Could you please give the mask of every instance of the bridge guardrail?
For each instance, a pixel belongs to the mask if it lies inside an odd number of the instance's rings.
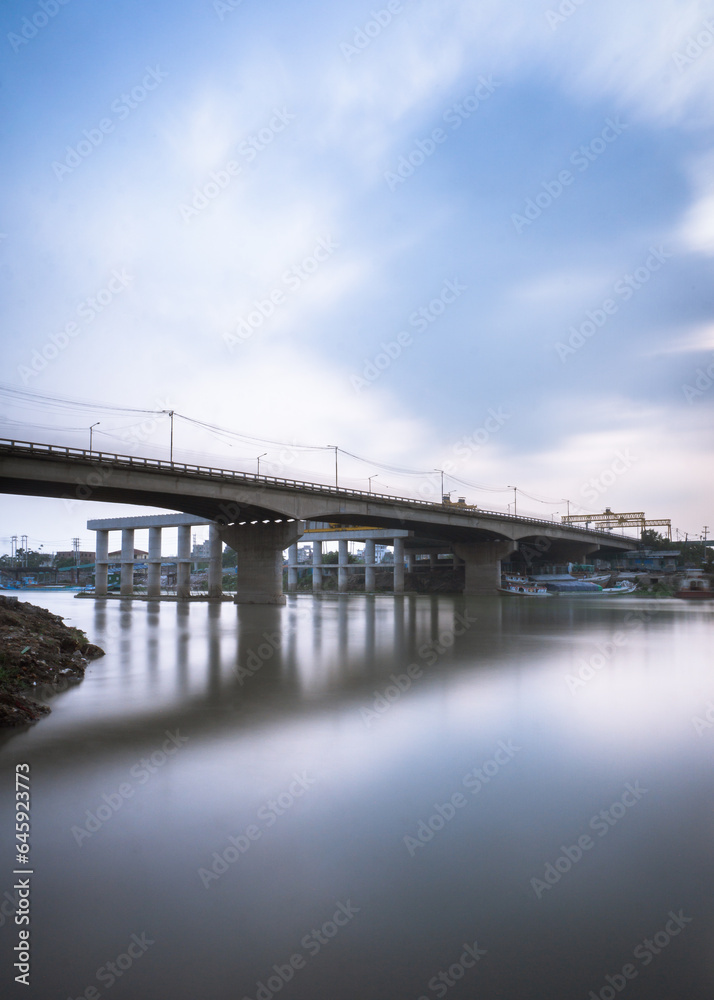
[[[267,484],[293,488],[300,487],[307,492],[365,500],[376,500],[402,504],[421,509],[441,509],[452,513],[474,516],[484,515],[505,520],[553,526],[556,522],[545,519],[513,515],[478,507],[462,506],[412,498],[350,489],[285,478],[266,476],[232,470],[220,469],[210,466],[197,466],[167,461],[66,447],[0,438],[0,452],[27,453],[40,457],[52,457],[79,458],[94,464],[102,464],[103,459],[118,467],[147,468],[162,472],[179,473],[205,478],[224,479],[228,478],[252,484]],[[612,538],[613,533],[569,524],[564,526],[570,530]]]

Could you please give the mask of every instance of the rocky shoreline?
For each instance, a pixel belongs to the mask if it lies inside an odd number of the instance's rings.
[[[0,594],[0,728],[25,725],[35,722],[50,711],[48,706],[37,701],[28,695],[41,696],[40,692],[54,693],[82,680],[89,661],[105,654],[101,648],[89,642],[86,635],[78,629],[66,626],[62,618],[44,609]]]

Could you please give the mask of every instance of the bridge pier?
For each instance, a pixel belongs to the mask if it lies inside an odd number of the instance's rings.
[[[216,523],[209,526],[209,557],[208,580],[208,595],[210,599],[221,599],[223,590],[223,570],[222,563],[223,543]]]
[[[500,586],[501,576],[501,561],[517,549],[519,543],[509,540],[474,543],[454,543],[452,547],[456,557],[465,563],[465,576],[464,595],[488,595],[496,593],[496,588]]]
[[[348,541],[341,539],[338,542],[338,548],[339,552],[338,559],[338,593],[347,593],[348,587],[349,569],[348,571],[349,559]]]
[[[304,522],[295,521],[287,522],[276,522],[227,526],[219,529],[222,540],[236,551],[238,568],[235,604],[284,604],[286,600],[282,589],[283,569],[283,551],[295,543],[304,531]]]
[[[375,543],[374,539],[366,539],[364,549],[365,579],[365,592],[374,592],[376,583],[375,566]]]
[[[120,597],[133,597],[133,592],[134,547],[134,528],[122,528],[121,558]]]
[[[161,595],[161,561],[162,539],[162,531],[161,527],[149,527],[149,548],[148,563],[147,586],[147,596],[149,600],[159,600]]]
[[[394,593],[404,593],[405,579],[405,564],[404,541],[403,537],[395,537],[393,541],[394,571],[394,581],[393,585]]]
[[[190,525],[178,525],[178,532],[177,559],[177,599],[188,599],[190,595],[191,549],[191,529]]]
[[[313,556],[312,563],[312,589],[314,593],[322,592],[323,586],[322,557],[322,544],[319,540],[312,543]]]
[[[96,535],[95,558],[95,597],[106,597],[108,593],[108,572],[109,530],[98,530]]]
[[[297,590],[298,582],[298,547],[297,542],[288,547],[288,579],[287,584],[289,593]]]

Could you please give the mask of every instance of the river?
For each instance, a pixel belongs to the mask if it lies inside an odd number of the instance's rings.
[[[414,1000],[437,997],[507,1000],[711,997],[714,993],[714,769],[713,604],[634,598],[533,600],[447,596],[296,596],[281,608],[75,599],[70,593],[20,594],[68,619],[108,652],[89,666],[84,681],[51,698],[52,713],[30,729],[4,738],[0,937],[6,995],[36,998],[151,998],[155,1000]],[[31,767],[31,876],[14,876],[12,782],[16,763]],[[13,879],[30,880],[31,986],[13,983],[12,949],[18,942]]]

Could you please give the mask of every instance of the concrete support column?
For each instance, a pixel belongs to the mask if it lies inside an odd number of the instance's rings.
[[[148,600],[159,600],[161,592],[161,562],[162,540],[162,527],[149,527],[149,545],[147,591]]]
[[[305,523],[299,521],[251,525],[230,525],[220,529],[222,540],[237,552],[238,575],[235,604],[286,604],[282,589],[283,571],[283,551],[297,541],[304,531]]]
[[[297,590],[298,582],[298,545],[295,543],[288,548],[288,591],[293,592]]]
[[[430,570],[437,568],[438,564],[438,553],[429,553],[429,560]]]
[[[217,525],[211,524],[209,527],[209,557],[208,580],[208,595],[209,599],[221,599],[223,590],[222,584],[223,578],[222,556],[223,552],[223,543]]]
[[[453,547],[455,554],[465,562],[465,576],[464,595],[484,595],[496,593],[496,588],[500,586],[501,574],[501,561],[517,549],[517,543],[509,540],[477,543],[455,543]]]
[[[400,537],[395,537],[393,546],[394,554],[394,593],[404,593],[404,578],[405,574],[404,557],[404,539]]]
[[[348,589],[348,584],[349,572],[348,568],[349,562],[348,541],[340,539],[338,542],[339,553],[338,562],[338,593],[346,593]]]
[[[313,566],[312,585],[313,592],[321,592],[323,585],[322,560],[322,542],[316,541],[312,543],[313,551],[313,558],[312,562]]]
[[[191,525],[179,525],[178,530],[177,569],[177,595],[178,599],[188,599],[190,596],[190,572],[191,562],[190,558],[191,548]]]
[[[375,589],[375,542],[372,538],[365,541],[364,553],[365,573],[365,592],[373,592]]]
[[[100,529],[96,533],[95,570],[95,597],[106,597],[108,590],[108,565],[109,531]]]
[[[125,527],[122,531],[121,558],[121,571],[120,594],[123,597],[129,597],[133,596],[134,541],[134,529]]]
[[[409,551],[406,555],[406,571],[410,573],[414,572],[415,568],[416,559],[416,555]]]

